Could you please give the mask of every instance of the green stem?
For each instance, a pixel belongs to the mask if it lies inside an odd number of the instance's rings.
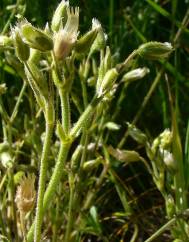
[[[100,102],[101,98],[97,98],[97,96],[95,96],[91,102],[87,107],[73,128],[71,129],[70,134],[71,137],[75,137],[78,136],[81,131],[81,129],[85,124],[86,122],[87,124],[87,120],[91,117],[91,114],[93,114],[95,110],[95,108],[99,102]]]
[[[18,241],[17,224],[16,208],[14,199],[15,197],[15,186],[13,176],[13,167],[8,169],[8,178],[9,182],[8,187],[8,195],[11,203],[10,205],[10,209],[9,211],[8,209],[8,214],[10,210],[10,215],[10,216],[14,222],[13,225],[13,229],[15,236],[15,241]],[[10,122],[6,125],[7,135],[7,137],[4,137],[4,140],[8,139],[7,140],[9,144],[9,153],[11,156],[11,161],[14,166],[13,155],[13,145],[12,128]]]
[[[20,220],[21,228],[23,236],[24,242],[27,242],[26,234],[25,223],[24,218],[25,220],[25,213],[21,211],[20,212]]]
[[[58,238],[58,235],[59,223],[60,225],[59,221],[60,205],[61,203],[62,205],[62,200],[60,196],[59,197],[59,193],[57,197],[56,200],[56,207],[55,216],[55,220],[53,225],[53,229],[52,242],[57,242]],[[61,191],[61,185],[59,185],[59,192]]]
[[[83,148],[80,164],[76,170],[74,166],[70,167],[72,168],[72,170],[69,174],[69,180],[70,192],[69,203],[68,216],[68,220],[66,229],[65,242],[67,242],[71,241],[71,233],[74,223],[75,217],[76,219],[76,214],[78,211],[78,206],[80,206],[81,196],[81,188],[83,181],[83,169],[82,169],[84,161],[86,160],[87,152],[87,147],[89,139],[89,135],[87,131],[87,130],[84,130],[82,134],[82,140],[81,144]],[[76,185],[73,178],[77,176],[78,177],[77,179],[77,183]],[[86,129],[87,129],[88,125],[87,125]],[[72,163],[74,164],[73,160]]]
[[[137,239],[139,232],[138,225],[136,224],[134,224],[134,232],[130,241],[131,242],[135,242]]]
[[[36,242],[40,242],[41,236],[41,228],[43,217],[43,203],[45,188],[46,175],[47,171],[47,167],[48,163],[47,164],[50,147],[53,130],[53,123],[51,119],[52,114],[53,110],[47,104],[46,111],[46,131],[45,139],[43,147],[42,155],[41,159],[40,172],[38,190],[37,206],[36,211],[36,219],[35,230],[34,241]]]
[[[8,237],[7,232],[5,228],[6,224],[4,222],[2,214],[2,211],[0,211],[0,226],[2,231],[1,232],[3,236],[7,237],[7,235]],[[9,239],[10,239],[10,238],[9,237]]]
[[[43,213],[47,210],[48,206],[53,198],[53,196],[56,190],[61,178],[64,171],[64,165],[67,158],[68,153],[70,149],[70,147],[72,143],[77,136],[76,136],[80,130],[86,122],[86,121],[94,112],[97,105],[100,101],[101,99],[95,96],[92,101],[88,106],[75,125],[70,132],[72,139],[68,141],[70,142],[64,143],[62,141],[61,146],[59,152],[58,159],[55,166],[52,176],[48,185],[44,196],[43,205]],[[36,225],[33,223],[27,235],[27,238],[28,242],[33,242],[34,226]]]
[[[74,186],[75,188],[74,181],[74,176],[72,172],[69,175],[69,180],[70,192],[68,213],[68,220],[66,229],[65,240],[63,241],[68,242],[70,241],[70,237],[71,233],[74,220],[73,206],[74,204],[74,189],[75,191]]]
[[[151,237],[144,241],[145,242],[150,242],[157,238],[159,236],[172,225],[176,222],[177,218],[175,217],[173,218],[164,225],[151,236]]]
[[[62,120],[62,124],[65,134],[68,135],[70,131],[70,110],[69,97],[69,93],[62,88],[60,86],[59,91],[59,93],[61,102],[61,106]]]
[[[21,1],[19,0],[16,2],[16,4],[13,10],[12,11],[12,12],[8,20],[4,26],[3,31],[2,29],[1,35],[4,35],[9,27],[10,24],[12,20],[16,14],[16,12],[19,6]]]
[[[65,162],[67,158],[68,153],[71,145],[70,143],[64,143],[63,145],[62,143],[60,149],[57,162],[55,166],[54,171],[51,178],[46,191],[45,193],[43,205],[44,209],[45,212],[48,207],[49,203],[53,198],[53,196],[56,190],[62,176],[64,169]]]
[[[110,0],[109,9],[109,26],[110,40],[111,45],[112,43],[112,38],[113,32],[113,28],[114,24],[113,26],[114,20],[114,11],[115,13],[114,8],[114,0]]]
[[[15,237],[15,242],[19,241],[18,240],[17,225],[17,221],[16,210],[14,198],[15,198],[15,189],[13,175],[13,170],[10,168],[8,171],[8,178],[10,183],[9,184],[9,190],[8,188],[10,203],[11,201],[10,207],[11,205],[10,210],[10,214],[11,218],[14,222],[13,225],[13,229]]]
[[[27,84],[24,80],[24,82],[22,88],[20,92],[15,106],[11,116],[10,118],[10,122],[12,123],[16,117],[16,114],[17,116],[19,106],[22,100],[23,95],[25,91]]]
[[[58,158],[56,163],[55,168],[49,183],[46,190],[44,197],[43,206],[43,213],[47,210],[48,206],[52,200],[55,192],[62,176],[64,169],[64,165],[67,158],[68,153],[70,148],[71,143],[62,143],[60,148]],[[35,223],[33,223],[28,233],[27,238],[28,242],[33,242],[34,227]]]
[[[82,90],[83,102],[85,108],[86,108],[88,104],[87,90],[86,85],[86,80],[84,79],[82,80],[81,81]]]
[[[121,73],[128,68],[133,60],[137,55],[138,54],[137,50],[134,50],[126,59],[123,63],[117,65],[117,67],[116,67],[119,73]]]

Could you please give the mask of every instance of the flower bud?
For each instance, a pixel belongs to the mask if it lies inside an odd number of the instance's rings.
[[[103,126],[110,130],[115,131],[119,130],[120,129],[120,125],[117,124],[113,122],[108,122]]]
[[[115,83],[112,87],[111,90],[110,90],[104,95],[103,100],[103,101],[108,102],[110,102],[113,98],[116,91],[118,87],[118,84]]]
[[[53,48],[53,42],[51,38],[45,33],[41,30],[34,27],[29,23],[27,22],[23,22],[22,24],[21,22],[21,27],[22,35],[23,35],[25,39],[24,40],[30,47],[41,51],[43,52],[52,50]]]
[[[98,32],[97,36],[92,45],[90,49],[90,51],[89,55],[91,56],[92,54],[105,48],[107,39],[107,36],[103,31],[102,27],[101,27]]]
[[[148,42],[144,44],[143,44],[139,47],[137,51],[140,56],[147,59],[160,59],[168,57],[169,55],[173,50],[173,48],[171,44],[167,42],[164,42],[164,43],[152,41],[153,42]]]
[[[173,137],[172,133],[169,129],[165,129],[157,138],[155,138],[152,144],[151,150],[154,156],[155,155],[156,155],[158,149],[160,148],[161,150],[168,149],[170,148],[172,141],[172,137]]]
[[[97,92],[99,91],[105,75],[108,70],[111,69],[111,55],[109,46],[106,47],[106,52],[104,57],[103,51],[101,52],[100,61],[100,66],[98,70],[98,77],[96,85],[96,88]]]
[[[16,54],[19,59],[22,63],[22,61],[27,61],[29,57],[30,51],[28,45],[23,42],[21,35],[20,29],[16,26],[12,31],[12,35],[14,43],[15,48],[16,50]]]
[[[100,23],[97,19],[93,19],[92,22],[92,29],[89,31],[83,36],[78,40],[75,46],[75,48],[76,52],[82,54],[88,52],[88,51],[93,43],[97,35],[100,28],[101,28],[101,24]]]
[[[117,72],[116,68],[111,68],[113,69],[108,70],[105,75],[99,88],[99,91],[97,88],[97,93],[99,97],[101,96],[109,90],[110,90],[116,80],[118,76],[118,72]]]
[[[128,132],[131,137],[140,144],[145,144],[147,142],[147,138],[146,136],[142,131],[135,127],[135,125],[128,123],[127,122],[128,126]]]
[[[68,7],[67,10],[67,16],[68,16],[66,24],[64,28],[54,35],[54,53],[57,59],[63,59],[67,57],[71,51],[77,39],[78,32],[79,18],[79,8],[75,8],[75,10]]]
[[[81,80],[87,80],[88,74],[89,76],[90,66],[91,66],[89,60],[82,60],[84,61],[80,64],[78,73]]]
[[[58,6],[55,11],[52,19],[51,28],[54,32],[58,32],[60,28],[62,19],[63,18],[65,17],[67,7],[69,6],[69,2],[64,0],[62,0]]]
[[[170,148],[172,141],[173,136],[172,132],[168,129],[165,129],[160,135],[160,137],[159,135],[161,141],[160,142],[160,148],[165,149],[166,149]]]
[[[29,175],[26,177],[24,176],[20,183],[20,186],[18,186],[16,194],[15,202],[16,202],[18,209],[21,212],[26,213],[32,210],[33,207],[35,202],[36,194],[35,188],[34,186],[35,180],[35,176],[33,175]]]
[[[149,73],[149,69],[145,67],[143,68],[141,68],[135,69],[131,71],[130,71],[123,76],[122,81],[125,82],[131,82],[136,80],[141,79],[148,73]]]
[[[91,160],[84,162],[83,167],[83,168],[85,171],[89,171],[97,167],[98,167],[98,165],[102,162],[102,158],[100,157],[97,158],[93,160]]]
[[[139,153],[135,151],[131,150],[125,150],[115,149],[111,146],[109,146],[108,149],[109,153],[118,160],[122,162],[127,162],[127,163],[139,161],[141,159]]]

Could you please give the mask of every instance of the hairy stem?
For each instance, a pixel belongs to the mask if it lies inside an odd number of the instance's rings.
[[[52,115],[53,110],[48,105],[46,109],[46,123],[45,140],[43,145],[42,158],[41,156],[40,172],[38,190],[37,204],[36,213],[36,221],[35,228],[34,241],[36,242],[40,242],[41,236],[41,228],[43,217],[43,202],[45,189],[45,185],[47,169],[47,164],[50,147],[51,140],[53,131],[53,126],[54,124],[49,119]]]
[[[94,112],[97,105],[100,101],[101,99],[95,96],[92,101],[88,106],[70,132],[72,139],[67,142],[61,142],[61,144],[57,161],[52,175],[44,196],[43,205],[43,214],[47,209],[49,204],[53,197],[59,183],[64,171],[64,167],[70,147],[72,143],[75,139],[77,137],[78,133],[82,127],[83,127],[86,122],[86,118],[87,120]],[[34,232],[35,220],[27,234],[27,238],[28,242],[33,242],[33,236]]]

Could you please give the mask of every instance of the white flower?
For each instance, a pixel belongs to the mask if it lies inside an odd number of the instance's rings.
[[[170,152],[166,150],[163,150],[164,162],[168,169],[169,168],[171,170],[175,171],[177,168],[176,160],[174,158],[173,154]]]
[[[74,45],[77,39],[78,34],[79,18],[79,8],[72,8],[68,7],[67,10],[67,21],[63,29],[62,29],[57,33],[55,33],[54,42],[54,52],[55,56],[59,59],[63,59],[68,56]]]

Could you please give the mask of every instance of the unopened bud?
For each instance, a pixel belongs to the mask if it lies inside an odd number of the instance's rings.
[[[108,102],[110,102],[113,98],[118,86],[116,83],[112,86],[111,90],[110,90],[104,95],[103,100],[103,101]]]
[[[78,40],[75,46],[75,49],[77,53],[82,54],[86,53],[91,47],[91,46],[93,43],[97,35],[100,28],[101,28],[101,24],[100,23],[97,19],[93,19],[92,22],[92,29],[89,31]]]
[[[141,159],[139,153],[135,151],[129,150],[125,150],[115,149],[111,146],[109,146],[108,149],[109,153],[118,160],[122,162],[126,162],[128,163],[138,161]]]
[[[85,171],[89,171],[95,168],[102,162],[102,158],[100,157],[96,158],[98,159],[91,160],[84,162],[83,167],[83,168]]]
[[[153,42],[148,42],[144,44],[143,44],[139,47],[137,51],[139,55],[143,57],[143,58],[150,59],[158,59],[167,58],[169,55],[173,50],[173,48],[171,44],[167,42],[164,42],[164,43],[152,41]]]
[[[16,26],[12,31],[12,35],[14,43],[15,48],[16,50],[16,54],[20,61],[27,61],[29,57],[30,51],[28,45],[23,42],[23,41],[19,27]]]
[[[120,125],[117,124],[113,122],[108,122],[103,126],[110,130],[115,131],[119,130],[120,129]]]
[[[55,11],[52,19],[51,28],[54,32],[58,32],[61,26],[62,19],[65,17],[67,7],[69,6],[69,2],[64,0],[62,0],[58,6]]]
[[[152,144],[151,150],[154,156],[155,154],[156,156],[157,151],[159,148],[164,151],[165,149],[169,149],[171,145],[173,136],[172,132],[168,129],[166,129],[156,138],[155,138]]]
[[[136,80],[141,79],[148,73],[149,73],[149,69],[145,67],[143,68],[141,68],[135,69],[131,71],[130,71],[123,76],[122,81],[125,82],[131,82]]]
[[[108,70],[105,75],[99,88],[99,91],[97,88],[97,93],[99,97],[101,96],[111,89],[118,76],[118,72],[117,72],[116,68],[111,68],[113,69]]]
[[[78,74],[79,72],[79,76],[81,80],[86,80],[89,74],[90,68],[90,62],[87,60],[82,60],[84,61],[80,64]]]
[[[160,137],[159,135],[161,141],[160,142],[160,148],[164,149],[168,149],[171,145],[173,137],[173,136],[172,132],[168,129],[165,129],[160,135]]]
[[[37,28],[36,28],[29,23],[28,22],[24,22],[20,24],[21,28],[22,34],[23,35],[25,39],[24,40],[30,47],[41,51],[43,52],[52,50],[53,48],[53,43],[52,38],[41,30]]]
[[[90,54],[88,55],[92,55],[92,54],[105,48],[107,39],[107,36],[103,31],[102,27],[101,27],[98,32],[97,36],[92,45],[90,49]]]
[[[135,127],[135,125],[128,123],[127,122],[128,126],[128,132],[131,137],[136,141],[141,144],[145,144],[147,142],[147,138],[146,136],[142,131]]]

